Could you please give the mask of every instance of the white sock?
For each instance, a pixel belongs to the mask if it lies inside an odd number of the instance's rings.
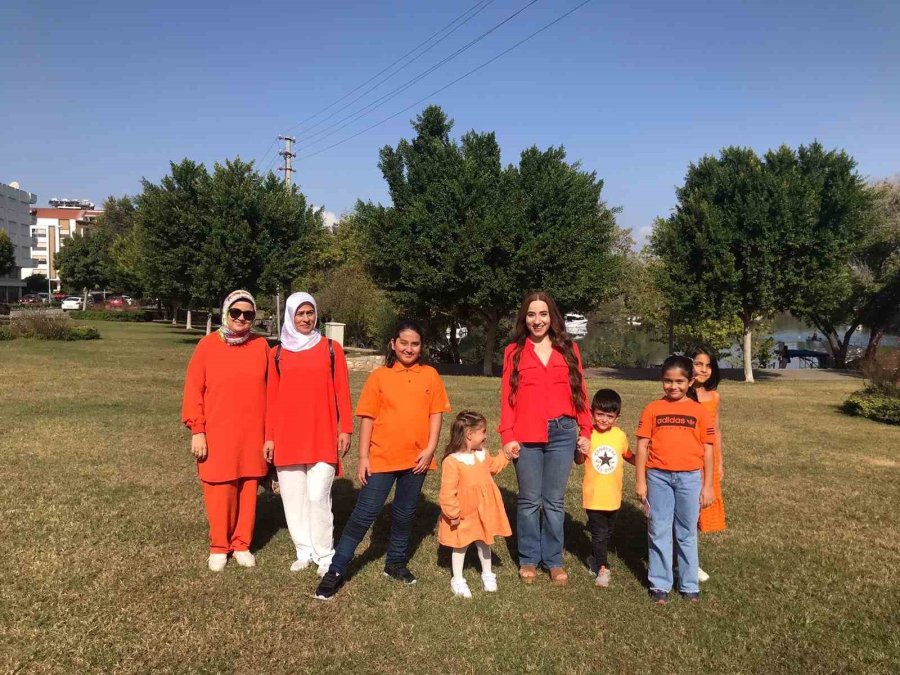
[[[491,546],[486,543],[481,541],[475,542],[482,571],[482,574],[490,574],[492,570],[492,557]]]
[[[451,556],[451,566],[454,579],[463,579],[463,571],[466,549],[467,548],[453,548]]]

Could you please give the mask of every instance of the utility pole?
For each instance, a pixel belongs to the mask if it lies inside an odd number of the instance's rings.
[[[293,171],[292,164],[292,159],[296,157],[296,153],[293,152],[293,145],[296,140],[296,137],[286,136],[279,136],[278,139],[285,142],[285,149],[278,153],[284,158],[284,166],[280,168],[284,173],[284,181],[285,187],[289,192],[293,187],[292,175]],[[276,330],[280,336],[281,324],[281,290],[279,285],[276,296]]]

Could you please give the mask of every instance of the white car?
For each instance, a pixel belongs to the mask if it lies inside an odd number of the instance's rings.
[[[577,336],[582,337],[587,334],[588,327],[588,323],[587,319],[584,315],[576,313],[567,313],[564,317],[566,331],[574,337]]]
[[[63,310],[83,310],[83,298],[76,296],[69,296],[64,298],[61,306]]]

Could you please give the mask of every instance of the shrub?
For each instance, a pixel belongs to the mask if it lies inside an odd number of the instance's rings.
[[[11,323],[10,330],[12,337],[66,341],[98,339],[101,337],[96,328],[84,326],[73,326],[67,316],[50,315],[43,312],[35,312],[22,317],[18,317]]]
[[[9,326],[0,326],[0,341],[6,341],[14,339],[14,336]]]
[[[900,425],[900,396],[890,394],[875,388],[867,387],[851,395],[844,404],[843,411],[852,415],[862,416],[873,420],[889,424]]]
[[[97,320],[108,321],[131,322],[148,322],[153,320],[152,313],[141,310],[135,311],[121,310],[123,311],[103,310],[86,310],[82,311],[73,311],[69,313],[70,318],[81,320]]]

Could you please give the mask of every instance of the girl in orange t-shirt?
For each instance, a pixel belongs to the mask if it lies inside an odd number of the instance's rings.
[[[713,482],[715,498],[711,505],[700,510],[698,529],[702,532],[718,532],[726,529],[725,509],[722,494],[721,483],[724,473],[723,453],[719,419],[720,397],[717,388],[720,381],[720,374],[715,352],[706,345],[698,345],[688,355],[693,361],[695,380],[694,388],[700,404],[707,408],[714,421],[715,430]],[[700,568],[699,579],[703,583],[709,579],[709,575]]]
[[[357,405],[356,415],[361,418],[358,476],[362,485],[357,501],[335,550],[330,566],[316,590],[315,597],[322,600],[330,600],[341,587],[357,547],[380,513],[391,491],[396,486],[392,508],[392,521],[384,572],[386,576],[406,584],[417,582],[407,567],[410,535],[423,484],[429,470],[435,468],[434,453],[438,442],[443,413],[450,411],[450,405],[442,380],[434,368],[420,363],[423,331],[413,322],[403,322],[396,328],[384,366],[374,371],[367,379]]]
[[[486,433],[486,418],[474,411],[463,411],[457,415],[451,430],[451,436],[443,461],[439,501],[442,513],[438,531],[439,543],[453,549],[451,556],[452,569],[451,590],[455,596],[471,599],[471,592],[463,575],[464,557],[470,544],[475,543],[482,570],[482,585],[486,592],[497,592],[496,576],[491,569],[491,545],[496,536],[511,536],[511,530],[501,495],[492,478],[510,463],[503,454],[492,456],[483,449]]]

